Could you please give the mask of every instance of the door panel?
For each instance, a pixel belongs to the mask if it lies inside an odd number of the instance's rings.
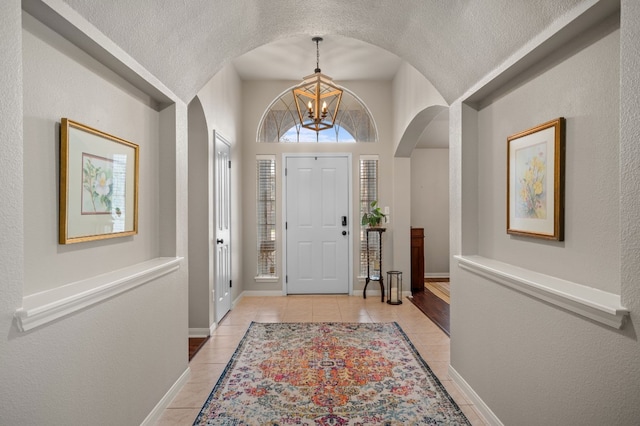
[[[313,269],[313,253],[312,242],[308,241],[299,241],[298,244],[298,262],[296,263],[298,274],[300,280],[311,280],[313,277],[312,273]]]
[[[322,244],[322,255],[323,259],[322,265],[323,269],[321,274],[323,280],[337,280],[337,269],[335,259],[339,258],[338,257],[338,248],[336,243],[331,241],[324,241]]]
[[[215,230],[215,281],[214,286],[215,322],[219,322],[231,308],[231,255],[230,244],[231,240],[230,197],[230,145],[218,134],[214,132],[215,154],[215,203]]]
[[[287,253],[286,291],[290,294],[300,294],[327,293],[332,294],[349,292],[349,246],[348,223],[342,224],[342,217],[349,217],[348,157],[287,157],[286,162],[286,235]]]

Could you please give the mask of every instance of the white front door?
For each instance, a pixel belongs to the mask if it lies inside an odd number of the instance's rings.
[[[349,156],[311,156],[309,157],[286,157],[285,175],[286,193],[285,225],[286,233],[286,270],[285,284],[287,294],[330,294],[349,293],[349,266],[350,262],[349,239],[350,220],[349,215]]]
[[[230,218],[230,169],[231,165],[229,144],[218,134],[214,131],[214,142],[215,150],[214,167],[215,203],[213,207],[215,212],[215,251],[214,295],[215,307],[215,320],[217,324],[231,308],[231,268],[230,231],[231,227]]]

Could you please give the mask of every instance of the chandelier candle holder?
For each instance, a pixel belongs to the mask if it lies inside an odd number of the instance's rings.
[[[398,271],[387,271],[387,303],[393,305],[398,305],[402,304],[402,272]]]
[[[293,93],[300,123],[302,127],[318,132],[328,129],[333,128],[339,109],[343,90],[334,84],[332,79],[328,76],[321,73],[319,66],[319,42],[324,39],[320,37],[313,37],[312,39],[316,44],[316,68],[314,74],[304,77],[302,83],[293,89]]]

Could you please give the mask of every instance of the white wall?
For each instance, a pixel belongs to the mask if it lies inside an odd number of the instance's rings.
[[[638,104],[637,68],[632,66],[619,72],[620,56],[624,62],[630,53],[637,65],[640,10],[634,2],[623,2],[622,30],[612,29],[611,21],[591,30],[548,57],[545,65],[477,112],[457,101],[451,107],[452,195],[452,254],[478,254],[542,273],[623,295],[622,302],[633,313],[622,331],[610,328],[513,290],[452,265],[451,346],[451,366],[503,424],[602,424],[635,425],[640,415],[637,399],[640,376],[640,350],[636,329],[640,299],[637,287],[638,262],[637,238],[623,242],[630,230],[637,236],[637,221],[621,226],[620,217],[637,216],[637,201],[629,204],[628,198],[638,199],[638,186],[620,191],[619,176],[638,182],[637,123],[619,127],[620,96],[637,118]],[[565,242],[552,242],[505,235],[506,136],[560,116],[567,117]],[[620,38],[626,41],[620,54]]]
[[[24,182],[25,270],[24,295],[37,293],[153,258],[160,255],[159,197],[155,187],[159,172],[159,113],[149,106],[152,100],[129,85],[122,79],[32,17],[25,14],[23,18],[25,29],[23,33],[24,123],[24,147],[25,163]],[[62,116],[140,145],[138,236],[134,236],[65,246],[58,244],[58,222],[59,124]]]
[[[209,210],[209,200],[213,190],[209,174],[209,166],[211,162],[209,148],[212,142],[209,133],[203,109],[199,99],[195,98],[189,105],[188,112],[189,154],[189,165],[188,169],[189,183],[189,242],[189,321],[190,335],[207,335],[214,317],[212,313],[213,307],[211,292],[213,283],[211,282],[214,275],[213,266],[213,255],[210,251],[212,246],[209,230],[210,224],[214,217]]]
[[[46,43],[35,37],[28,16],[24,25],[30,29],[23,33],[21,2],[10,0],[0,4],[0,31],[2,42],[0,53],[0,84],[4,100],[2,104],[0,171],[2,178],[0,214],[3,231],[0,246],[3,260],[0,264],[0,326],[4,331],[4,338],[0,339],[0,401],[0,424],[82,424],[97,418],[104,425],[140,424],[187,368],[186,309],[186,267],[27,332],[18,332],[13,315],[23,302],[23,296],[39,288],[40,283],[60,284],[76,278],[123,266],[173,251],[173,256],[187,255],[182,229],[174,224],[178,221],[186,223],[179,193],[186,192],[176,167],[185,168],[186,106],[178,102],[158,112],[149,108],[148,98],[73,47],[47,36]],[[58,128],[55,123],[65,115],[140,143],[143,154],[141,161],[141,224],[139,236],[56,248],[56,225],[49,220],[57,216],[57,199],[46,191],[56,193]],[[159,189],[166,180],[158,175],[158,164],[172,164],[175,168],[164,170],[171,181],[168,197],[161,195]],[[166,142],[159,129],[170,130],[173,146],[152,146]],[[163,232],[160,224],[173,221],[168,237],[151,235]],[[160,206],[167,206],[167,216],[159,216],[151,210]],[[35,262],[33,250],[44,250],[42,263]],[[88,25],[83,36],[95,38],[96,32]],[[22,284],[27,276],[39,285]],[[42,179],[32,180],[31,173],[38,173]],[[29,228],[42,226],[41,233]],[[26,63],[23,81],[22,60]],[[83,21],[73,14],[73,22]],[[22,133],[22,122],[29,128]],[[43,212],[26,211],[35,207]],[[45,223],[34,223],[38,216]],[[24,117],[22,105],[24,87]]]
[[[619,184],[618,180],[619,132],[619,32],[606,36],[508,95],[479,111],[478,146],[479,178],[479,254],[614,293],[620,292],[619,249]],[[565,217],[565,242],[545,243],[525,237],[512,237],[506,234],[506,164],[505,157],[506,137],[561,116],[566,118]]]
[[[2,405],[0,412],[0,423],[7,424],[18,423],[21,408],[26,412],[32,407],[20,400],[34,401],[23,385],[28,378],[34,383],[44,383],[37,380],[37,374],[17,370],[22,365],[21,352],[22,347],[32,351],[38,350],[34,344],[25,344],[7,337],[13,327],[13,314],[22,302],[24,247],[23,206],[23,167],[22,64],[21,41],[22,37],[21,18],[21,2],[17,0],[0,2],[0,38],[2,45],[0,52],[0,91],[3,95],[3,100],[0,104],[0,147],[0,179],[3,183],[0,187],[0,224],[3,236],[0,240],[0,282],[0,323],[3,333],[0,343],[0,355],[2,362],[0,369],[0,398]]]
[[[446,108],[446,102],[433,85],[413,67],[404,61],[393,79],[392,84],[393,96],[392,100],[393,126],[393,155],[395,155],[393,180],[394,190],[394,205],[395,215],[394,222],[398,231],[394,240],[394,247],[393,258],[396,269],[409,273],[411,268],[410,261],[410,226],[417,226],[412,223],[412,204],[414,199],[411,195],[412,179],[415,175],[411,170],[413,162],[409,160],[418,142],[419,137],[434,118]]]
[[[400,140],[411,121],[419,112],[432,105],[446,105],[444,98],[440,95],[435,87],[421,74],[416,69],[406,62],[402,62],[393,80],[393,115],[394,119],[393,136],[396,146]]]
[[[424,245],[425,273],[434,276],[448,276],[449,272],[449,149],[433,149],[414,149],[411,158],[411,226],[417,228],[424,228],[425,236]]]
[[[620,183],[621,275],[621,291],[622,301],[632,312],[632,324],[638,324],[640,308],[640,286],[638,282],[640,275],[639,241],[640,241],[640,177],[640,119],[640,76],[637,71],[640,67],[640,4],[632,0],[622,0],[621,31],[621,67],[620,78],[621,82],[620,93],[621,98],[620,151]],[[637,362],[629,374],[640,382]],[[640,353],[640,347],[636,344],[635,353]]]
[[[226,66],[213,77],[198,94],[206,117],[209,132],[208,137],[212,139],[214,130],[231,144],[231,157],[233,165],[231,170],[232,250],[233,262],[232,280],[239,285],[232,289],[232,295],[234,299],[242,292],[244,280],[242,273],[243,265],[243,235],[242,216],[243,212],[242,199],[242,189],[245,185],[244,172],[242,167],[243,149],[243,130],[242,125],[244,119],[242,99],[242,83],[233,66]]]
[[[393,129],[394,153],[406,157],[410,156],[420,136],[428,124],[439,112],[441,108],[432,108],[432,113],[425,111],[434,106],[447,106],[446,101],[428,80],[407,62],[403,62],[393,80]]]
[[[393,187],[393,201],[391,222],[394,228],[393,236],[393,252],[391,253],[393,261],[393,269],[404,273],[404,283],[403,291],[409,291],[410,287],[411,265],[410,247],[411,243],[410,237],[411,217],[411,163],[410,158],[402,157],[393,157],[393,175],[392,179]]]
[[[192,108],[196,108],[200,105],[206,121],[205,135],[201,134],[190,142],[190,158],[189,165],[190,187],[194,192],[190,193],[189,208],[190,214],[197,218],[197,222],[190,224],[189,232],[190,242],[201,251],[196,258],[190,258],[190,271],[194,271],[197,275],[190,279],[190,291],[194,303],[202,304],[207,303],[209,307],[208,325],[203,325],[205,320],[202,316],[197,319],[193,317],[190,310],[190,328],[199,327],[210,327],[214,322],[214,306],[211,296],[213,288],[213,260],[215,246],[213,242],[215,226],[214,201],[214,183],[208,173],[213,168],[214,148],[215,144],[213,138],[214,131],[231,144],[231,213],[232,287],[231,292],[232,301],[238,298],[244,289],[245,281],[243,274],[245,259],[243,240],[244,228],[242,222],[244,207],[242,203],[245,181],[243,170],[242,123],[242,87],[241,82],[233,66],[229,65],[220,70],[200,91],[196,100],[192,101]]]

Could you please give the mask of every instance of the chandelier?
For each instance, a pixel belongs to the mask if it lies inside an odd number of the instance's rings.
[[[304,77],[302,83],[293,89],[293,93],[300,122],[302,127],[319,132],[333,127],[337,116],[343,91],[336,86],[331,78],[321,73],[319,66],[319,42],[324,39],[320,37],[313,37],[312,41],[316,43],[316,68],[314,74]]]

